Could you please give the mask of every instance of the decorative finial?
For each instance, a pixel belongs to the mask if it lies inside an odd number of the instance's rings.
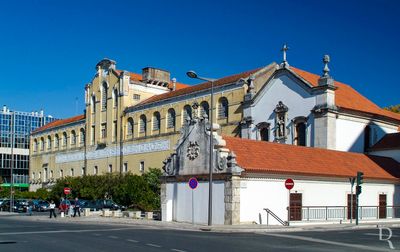
[[[330,69],[329,70],[328,64],[330,61],[330,56],[328,55],[324,55],[323,59],[323,63],[325,64],[323,71],[323,77],[329,77],[329,73]]]
[[[286,43],[285,43],[282,48],[281,50],[283,53],[283,62],[281,64],[282,67],[288,67],[289,65],[287,61],[287,57],[286,53],[289,49],[289,48]]]

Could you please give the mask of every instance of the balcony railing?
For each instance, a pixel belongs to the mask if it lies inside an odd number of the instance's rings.
[[[350,209],[346,206],[305,206],[301,207],[290,207],[291,217],[291,221],[310,221],[333,220],[345,220],[350,219]],[[358,209],[358,215],[360,220],[367,219],[377,219],[396,218],[400,218],[400,206],[360,206]],[[355,219],[355,210],[353,210],[353,219]],[[298,215],[301,213],[301,216]]]

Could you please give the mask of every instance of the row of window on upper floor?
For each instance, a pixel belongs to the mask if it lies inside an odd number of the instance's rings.
[[[221,97],[218,102],[217,107],[217,119],[227,119],[229,114],[229,104],[227,98]],[[171,108],[167,110],[166,120],[166,127],[169,129],[175,129],[177,125],[176,124],[176,113],[175,109]],[[195,113],[191,105],[185,105],[182,112],[182,124],[189,120],[193,119],[193,113]],[[153,113],[151,123],[152,121],[152,131],[159,131],[161,127],[161,113],[157,111]],[[138,126],[138,130],[140,134],[147,133],[147,116],[143,113],[139,118]],[[207,101],[202,101],[199,105],[199,112],[200,116],[209,118],[209,105]],[[133,137],[134,133],[134,127],[135,123],[132,117],[129,117],[127,121],[127,134],[128,138]]]
[[[66,131],[61,134],[61,137],[58,133],[54,135],[54,140],[49,134],[45,140],[45,137],[41,137],[40,139],[34,139],[33,146],[33,150],[34,152],[43,151],[45,150],[45,144],[48,151],[52,150],[54,143],[54,149],[60,149],[60,139],[61,141],[61,148],[66,149],[68,145],[68,144],[72,147],[77,147],[84,146],[85,138],[85,131],[82,127],[79,131],[79,136],[78,135],[78,133],[74,130],[71,131],[69,137]],[[78,141],[78,137],[79,137],[79,143]]]

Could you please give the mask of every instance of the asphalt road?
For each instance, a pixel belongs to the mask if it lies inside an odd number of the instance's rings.
[[[391,251],[388,242],[379,240],[379,229],[372,229],[325,231],[287,232],[250,233],[221,233],[198,231],[177,230],[163,229],[130,225],[120,225],[77,223],[67,223],[50,220],[46,221],[32,221],[26,216],[21,215],[16,217],[6,216],[0,216],[0,252],[17,251],[86,251],[152,251],[156,252],[171,251],[179,252],[212,251],[318,251]],[[395,250],[400,250],[400,228],[392,229],[393,234],[390,240]],[[383,229],[383,239],[387,237],[388,231]]]

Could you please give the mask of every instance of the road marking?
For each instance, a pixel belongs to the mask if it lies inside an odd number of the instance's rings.
[[[139,241],[131,239],[127,239],[126,241],[133,242],[134,243],[138,243]]]
[[[154,247],[161,248],[161,246],[156,244],[147,243],[146,245],[149,246]]]
[[[131,230],[137,230],[137,228],[115,228],[111,229],[102,229],[74,230],[59,230],[39,231],[32,231],[20,232],[16,232],[0,233],[0,236],[13,235],[17,235],[36,234],[42,234],[61,233],[75,233],[94,232],[107,232],[112,231]]]
[[[114,239],[118,239],[118,237],[116,236],[107,236],[110,238]]]
[[[171,249],[171,251],[181,252],[185,252],[187,251],[176,249]]]
[[[284,234],[278,234],[264,233],[263,235],[276,237],[283,238],[287,238],[300,240],[318,243],[347,247],[356,248],[364,250],[373,251],[389,251],[389,249],[367,246],[355,244],[351,244],[326,240],[316,238],[301,236],[290,235]]]
[[[96,236],[101,236],[101,234],[100,234],[95,233],[95,234],[92,235]]]

